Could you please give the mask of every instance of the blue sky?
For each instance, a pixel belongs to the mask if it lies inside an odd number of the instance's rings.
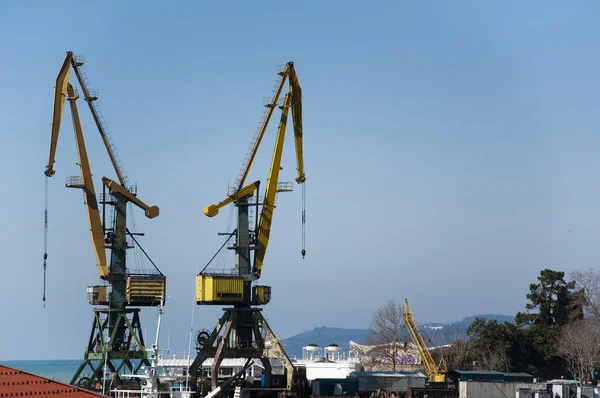
[[[1,168],[4,193],[0,198],[4,263],[0,287],[5,322],[0,330],[0,359],[44,359],[81,358],[89,333],[93,312],[85,297],[85,286],[98,283],[81,192],[64,188],[64,178],[79,173],[70,117],[66,112],[55,165],[56,174],[49,182],[49,253],[46,309],[41,306],[44,191],[54,80],[67,50],[85,54],[90,85],[100,90],[99,102],[130,179],[138,182],[139,198],[162,209],[159,217],[150,221],[134,209],[144,247],[167,276],[169,298],[165,309],[163,343],[180,355],[187,349],[192,312],[194,330],[214,327],[221,309],[193,306],[194,276],[219,247],[229,211],[211,220],[202,214],[203,207],[224,199],[228,184],[234,181],[276,77],[275,66],[293,60],[303,89],[307,207],[307,257],[301,258],[301,189],[279,198],[261,282],[273,286],[273,301],[263,310],[277,336],[284,338],[317,326],[366,327],[374,310],[388,301],[409,299],[416,317],[422,322],[455,320],[478,313],[513,314],[523,309],[528,286],[545,267],[567,271],[596,265],[600,252],[597,241],[599,191],[597,182],[600,115],[599,2],[562,3],[557,1],[457,2],[260,2],[129,2],[0,2],[0,82]],[[102,176],[115,178],[87,108],[81,100],[79,105],[97,190]],[[266,180],[275,130],[273,122],[249,180]],[[293,140],[287,138],[281,180],[294,180]],[[155,309],[144,309],[143,322],[149,339],[154,339]]]

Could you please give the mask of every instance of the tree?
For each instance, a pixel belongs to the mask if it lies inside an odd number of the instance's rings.
[[[526,313],[518,313],[514,323],[506,322],[502,324],[496,321],[477,318],[467,329],[469,340],[467,357],[474,362],[473,366],[478,369],[526,372],[545,378],[555,378],[567,375],[565,371],[565,358],[557,354],[557,345],[563,329],[574,323],[580,322],[583,318],[584,290],[573,281],[565,281],[563,272],[545,269],[540,272],[537,283],[530,284],[530,291],[527,295]],[[595,280],[596,293],[600,291],[600,274]],[[596,302],[600,303],[600,296]]]
[[[555,325],[562,326],[580,317],[579,297],[574,294],[575,281],[566,282],[564,279],[564,272],[543,269],[538,278],[539,283],[535,284],[530,284],[530,293],[526,296],[530,302],[526,304],[527,313],[518,313],[516,319],[517,324],[522,325],[537,325],[548,326]],[[531,313],[532,310],[537,310],[537,312]]]
[[[559,377],[564,375],[565,364],[564,359],[558,356],[556,345],[563,327],[583,318],[581,292],[575,290],[576,281],[565,281],[564,272],[544,269],[537,278],[539,283],[530,283],[530,293],[526,295],[529,301],[526,305],[527,313],[518,313],[515,319],[518,327],[519,339],[514,342],[518,349],[514,363],[518,363],[518,369],[532,373],[542,377]]]
[[[443,356],[446,360],[447,366],[449,370],[468,370],[472,368],[473,361],[472,354],[472,345],[467,341],[460,339],[454,339],[449,345],[431,351],[432,358],[438,364]]]
[[[501,324],[494,320],[487,320],[483,318],[476,318],[467,331],[470,338],[470,344],[475,368],[480,370],[484,369],[488,370],[509,371],[510,365],[510,354],[512,351],[515,339],[514,330],[505,323]]]
[[[574,377],[580,380],[583,385],[590,381],[592,368],[594,364],[600,356],[600,333],[595,322],[588,320],[581,320],[566,326],[562,330],[557,345],[557,354],[564,359],[569,370]]]
[[[403,325],[403,311],[401,306],[393,301],[389,301],[388,304],[378,309],[372,317],[371,323],[367,330],[366,339],[367,344],[375,346],[375,348],[372,352],[391,361],[393,370],[396,371],[396,358],[406,349],[409,338],[406,329]]]
[[[578,270],[571,273],[571,278],[575,281],[576,287],[580,289],[580,302],[585,312],[586,317],[593,318],[596,322],[600,323],[600,273],[592,268],[582,270]]]

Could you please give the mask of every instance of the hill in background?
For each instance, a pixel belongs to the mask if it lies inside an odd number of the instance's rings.
[[[366,329],[352,329],[329,327],[318,327],[312,330],[303,332],[288,338],[280,340],[285,347],[286,352],[290,358],[296,357],[302,359],[302,347],[311,344],[315,344],[321,347],[334,343],[339,345],[345,353],[348,351],[350,341],[360,342],[364,340],[366,333]]]
[[[302,347],[311,344],[315,344],[322,348],[332,343],[337,344],[347,353],[350,340],[360,343],[365,343],[366,329],[353,329],[330,327],[323,326],[307,331],[302,332],[291,337],[280,340],[285,347],[286,352],[290,358],[302,358]],[[431,323],[419,325],[419,329],[429,346],[448,344],[457,339],[467,339],[466,331],[471,324],[478,316],[490,320],[495,320],[500,323],[514,321],[514,316],[487,314],[467,317],[459,321],[447,324],[439,323]]]

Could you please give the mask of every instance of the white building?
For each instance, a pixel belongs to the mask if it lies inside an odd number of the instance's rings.
[[[346,355],[338,345],[332,344],[325,347],[319,347],[314,344],[310,344],[302,348],[302,359],[292,358],[292,364],[297,368],[304,368],[306,371],[306,379],[310,381],[323,378],[346,378],[350,373],[362,370],[362,366],[357,354],[351,351]]]
[[[422,362],[417,346],[410,342],[404,342],[399,349],[391,344],[381,345],[376,346],[372,345],[365,345],[359,344],[350,340],[350,350],[354,352],[367,371],[389,371],[394,370],[392,359],[393,356],[396,365],[394,371],[405,372],[414,372],[422,369]]]

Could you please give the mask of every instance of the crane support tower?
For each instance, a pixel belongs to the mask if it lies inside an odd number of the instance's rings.
[[[197,335],[197,355],[190,368],[190,374],[197,377],[201,376],[202,362],[212,357],[211,376],[211,386],[213,390],[217,387],[217,378],[221,361],[225,358],[259,358],[265,368],[265,387],[271,387],[271,366],[269,358],[276,358],[282,361],[286,372],[288,390],[292,388],[293,374],[293,365],[257,306],[267,304],[271,297],[271,286],[251,285],[260,278],[270,234],[277,192],[288,192],[292,190],[292,183],[279,181],[284,140],[289,109],[292,113],[296,155],[297,176],[296,183],[303,184],[306,180],[304,171],[302,137],[302,97],[300,85],[292,61],[278,68],[278,78],[273,91],[274,95],[264,103],[266,109],[239,174],[233,191],[219,204],[206,206],[204,214],[209,217],[215,217],[221,208],[233,202],[237,209],[237,229],[229,237],[235,236],[235,243],[230,247],[235,253],[235,272],[231,274],[202,272],[196,276],[196,302],[200,305],[229,305],[211,333],[204,332]],[[264,196],[261,203],[258,194],[260,180],[244,185],[273,111],[278,107],[282,110]],[[287,79],[289,83],[289,92],[285,94],[281,106],[279,99]],[[256,211],[255,224],[250,221],[249,212],[252,208]],[[258,218],[258,209],[260,204],[262,208]],[[306,252],[302,247],[302,256]],[[303,224],[305,219],[303,210]]]
[[[415,321],[412,314],[411,308],[407,299],[404,300],[403,321],[409,332],[414,343],[417,347],[423,363],[429,376],[429,381],[437,383],[445,381],[445,373],[447,373],[447,367],[445,358],[443,356],[438,365],[436,365],[427,347],[423,338],[419,332]]]
[[[156,270],[133,273],[128,270],[126,264],[126,250],[134,247],[135,236],[144,234],[129,231],[127,227],[127,204],[131,203],[145,211],[146,217],[153,218],[159,216],[159,207],[147,205],[137,197],[137,187],[129,183],[97,103],[97,92],[88,88],[87,77],[82,67],[85,59],[68,51],[56,79],[49,156],[45,174],[48,178],[55,174],[54,162],[65,99],[69,101],[79,160],[80,176],[67,178],[66,186],[83,190],[92,245],[100,278],[104,284],[87,287],[87,296],[89,303],[100,308],[95,308],[91,334],[86,349],[83,361],[71,380],[71,384],[94,390],[102,389],[103,383],[121,383],[120,372],[137,373],[143,365],[150,365],[140,324],[139,309],[129,307],[158,306],[165,295],[166,278],[155,265]],[[98,202],[92,178],[92,174],[76,102],[79,97],[78,92],[67,80],[72,66],[102,139],[119,182],[103,177],[102,193]],[[106,222],[106,204],[112,208],[108,226]],[[110,261],[107,261],[106,249],[110,250]],[[112,374],[106,380],[105,368]],[[98,204],[102,203],[102,213]]]

